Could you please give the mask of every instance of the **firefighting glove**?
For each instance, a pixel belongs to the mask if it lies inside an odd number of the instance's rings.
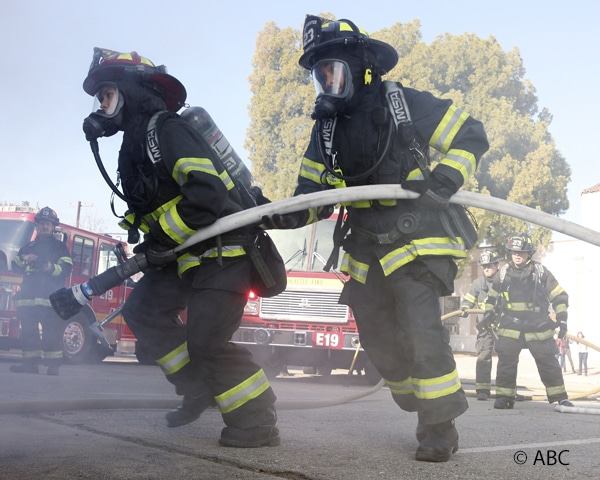
[[[52,264],[48,261],[44,261],[40,259],[35,259],[37,260],[33,260],[30,264],[33,271],[42,272],[50,272],[52,269]]]
[[[451,180],[440,174],[433,171],[427,180],[410,180],[403,183],[402,187],[407,190],[413,191],[422,194],[417,200],[417,206],[427,209],[444,210],[448,208],[450,197],[456,192],[456,188]]]
[[[559,328],[558,337],[559,339],[563,339],[566,337],[567,331],[567,322],[563,320],[559,322]]]
[[[282,214],[274,214],[270,216],[266,215],[262,217],[262,223],[261,227],[266,230],[273,229],[295,229],[304,226],[308,220],[309,216],[308,209],[303,211],[290,213],[281,215]]]
[[[460,315],[460,317],[464,318],[468,317],[470,313],[469,313],[467,308],[465,307],[461,309],[462,311]]]
[[[146,236],[145,241],[134,248],[134,253],[145,253],[149,265],[155,267],[161,267],[177,259],[177,254],[173,250],[177,245],[162,229],[158,221],[151,225],[150,234]]]

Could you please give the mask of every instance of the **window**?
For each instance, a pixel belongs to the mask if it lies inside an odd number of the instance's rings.
[[[79,235],[75,235],[73,239],[73,245],[71,254],[73,262],[73,275],[86,277],[89,278],[92,274],[92,268],[94,249],[94,241],[89,238],[83,237]]]
[[[100,246],[99,253],[98,274],[102,273],[112,267],[118,265],[118,259],[116,255],[113,250],[113,244],[102,243]]]

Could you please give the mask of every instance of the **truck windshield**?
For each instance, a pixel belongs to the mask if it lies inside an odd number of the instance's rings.
[[[0,270],[12,270],[11,264],[21,247],[31,241],[35,228],[35,223],[18,220],[0,220]]]
[[[275,243],[282,257],[286,264],[287,269],[301,271],[322,271],[325,264],[333,248],[333,232],[335,225],[335,220],[325,220],[298,229],[288,230],[269,230],[269,234]]]

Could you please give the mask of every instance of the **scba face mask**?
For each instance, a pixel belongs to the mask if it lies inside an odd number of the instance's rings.
[[[93,113],[88,116],[84,121],[83,128],[87,140],[90,141],[103,136],[108,137],[114,135],[120,130],[123,106],[124,104],[123,96],[120,92],[116,84],[112,82],[107,82],[100,85],[94,97]]]
[[[354,93],[351,71],[347,62],[337,59],[323,59],[316,62],[311,71],[317,95],[313,114],[313,118],[320,119],[331,118],[344,111],[346,104],[352,97]]]

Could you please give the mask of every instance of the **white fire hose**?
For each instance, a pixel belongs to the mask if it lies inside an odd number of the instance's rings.
[[[308,208],[364,200],[407,199],[414,199],[419,197],[418,193],[406,190],[397,185],[373,185],[330,190],[298,196],[270,203],[236,213],[220,219],[213,224],[196,232],[184,243],[174,250],[179,251],[202,241],[238,228],[254,224],[261,224],[263,216],[267,215],[291,213],[304,210]],[[450,202],[493,211],[504,214],[554,230],[600,247],[600,233],[569,221],[554,216],[547,213],[501,199],[473,192],[460,191],[451,197]]]
[[[304,195],[277,201],[239,212],[220,219],[213,224],[194,233],[186,242],[173,250],[179,251],[215,236],[249,225],[262,224],[262,216],[297,212],[309,208],[363,200],[414,199],[419,197],[418,193],[402,189],[399,185],[375,185],[336,189]],[[563,219],[558,218],[544,212],[493,197],[473,192],[461,191],[452,196],[449,202],[494,211],[545,227],[600,247],[600,233]],[[178,406],[179,402],[164,400],[145,401],[126,399],[88,399],[56,402],[0,402],[0,413],[27,413],[45,411],[73,410],[95,408],[166,408]],[[380,389],[384,382],[380,380],[379,384],[365,392],[348,397],[326,401],[300,401],[278,402],[278,408],[315,408],[340,404],[369,395]],[[577,408],[569,408],[568,413],[579,413]],[[582,341],[593,348],[598,348],[586,342]]]

